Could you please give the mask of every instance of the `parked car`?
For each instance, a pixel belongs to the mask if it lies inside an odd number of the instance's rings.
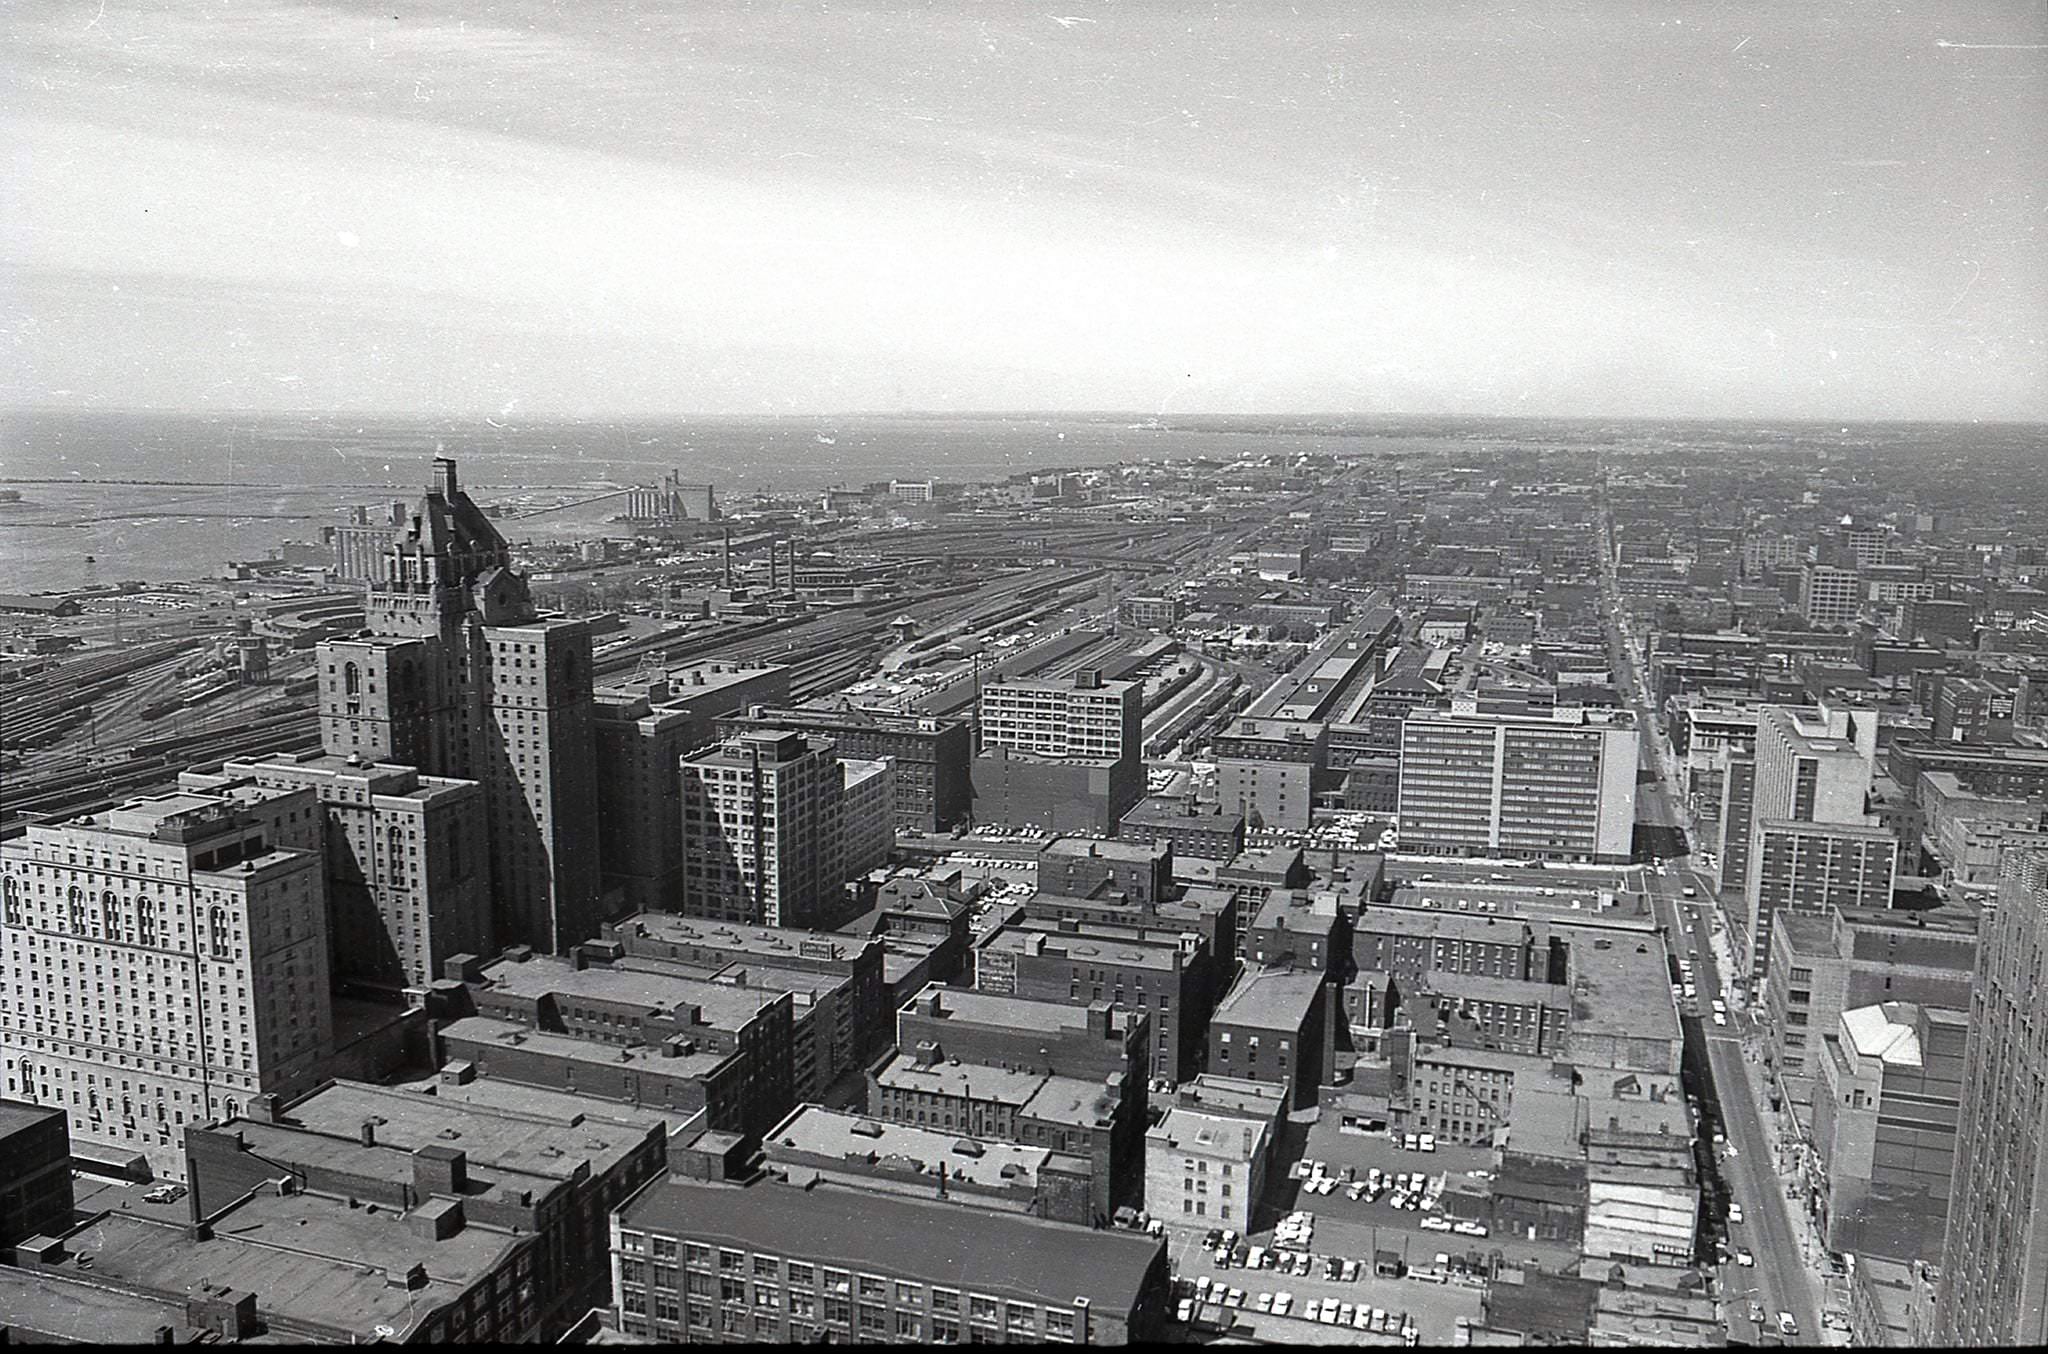
[[[1777,1313],[1776,1322],[1779,1333],[1786,1338],[1796,1338],[1799,1334],[1797,1323],[1789,1312],[1781,1311]]]

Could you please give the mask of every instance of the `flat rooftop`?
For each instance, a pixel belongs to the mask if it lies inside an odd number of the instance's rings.
[[[1297,1031],[1303,1026],[1315,1001],[1323,999],[1323,975],[1309,971],[1248,969],[1240,976],[1213,1013],[1212,1023],[1267,1029]]]
[[[937,982],[928,984],[900,1009],[905,1013],[924,1014],[923,1005],[934,995],[940,1002],[937,1020],[1052,1033],[1087,1030],[1088,1007],[968,989],[953,988]]]
[[[183,1297],[175,1301],[131,1294],[89,1282],[89,1276],[42,1269],[0,1266],[0,1311],[15,1341],[33,1335],[58,1343],[145,1346],[152,1344],[158,1328],[168,1326],[179,1332],[179,1344],[190,1340]]]
[[[612,924],[612,934],[676,945],[726,950],[764,956],[787,955],[799,958],[849,961],[861,954],[866,942],[842,934],[716,921],[652,911],[634,913]]]
[[[1118,1099],[1102,1082],[946,1060],[920,1067],[913,1058],[898,1052],[874,1075],[878,1086],[1008,1105],[1039,1119],[1080,1127],[1092,1127],[1113,1113]]]
[[[1177,971],[1180,955],[1177,940],[1140,938],[1091,933],[1084,922],[1080,931],[1065,932],[1052,929],[1057,923],[1042,920],[1039,926],[1031,926],[1028,918],[1021,924],[1009,926],[989,937],[982,948],[987,951],[1045,954],[1096,963],[1169,972]]]
[[[1092,858],[1129,863],[1150,863],[1162,856],[1168,849],[1165,844],[1077,838],[1057,838],[1046,846],[1044,855],[1066,858]]]
[[[1573,1000],[1572,1031],[1574,1038],[1590,1035],[1635,1039],[1680,1040],[1680,1020],[1669,990],[1669,963],[1663,940],[1657,936],[1616,935],[1604,949],[1600,940],[1573,935],[1570,941]]]
[[[1249,1161],[1265,1151],[1271,1131],[1266,1123],[1244,1117],[1212,1113],[1196,1107],[1173,1105],[1146,1134],[1148,1142],[1166,1150],[1184,1148]]]
[[[1057,1155],[1048,1149],[993,1139],[967,1137],[959,1133],[883,1121],[816,1105],[803,1105],[763,1137],[763,1145],[771,1160],[786,1161],[785,1152],[799,1152],[840,1164],[853,1157],[861,1165],[897,1163],[905,1170],[933,1176],[942,1166],[950,1179],[961,1180],[995,1191],[1027,1187],[1037,1180],[1040,1169]]]
[[[56,1268],[78,1274],[76,1254],[90,1253],[93,1275],[132,1282],[158,1291],[191,1293],[204,1283],[255,1293],[259,1312],[348,1331],[368,1341],[385,1325],[402,1338],[424,1317],[487,1273],[527,1239],[470,1222],[455,1234],[439,1241],[418,1237],[394,1209],[350,1208],[345,1201],[311,1194],[280,1195],[258,1192],[215,1220],[212,1238],[194,1241],[186,1228],[116,1213],[103,1215],[74,1230],[66,1244],[74,1256]],[[394,1287],[386,1282],[386,1272],[402,1272],[422,1264],[428,1277],[425,1288]]]
[[[824,1185],[807,1190],[771,1181],[745,1187],[670,1179],[643,1191],[621,1210],[620,1221],[626,1227],[775,1252],[862,1270],[886,1254],[889,1273],[934,1285],[969,1288],[1007,1298],[1064,1305],[1081,1296],[1103,1311],[1128,1314],[1164,1251],[1165,1241],[1129,1232],[1081,1228],[1010,1213],[995,1213],[932,1200],[918,1200]]]
[[[565,1118],[545,1112],[538,1104],[519,1109],[447,1102],[411,1091],[353,1081],[337,1081],[291,1104],[279,1113],[284,1124],[268,1125],[245,1120],[230,1121],[254,1142],[263,1129],[305,1139],[300,1130],[339,1139],[361,1151],[357,1135],[365,1122],[374,1123],[376,1141],[404,1155],[414,1149],[437,1145],[463,1150],[473,1171],[512,1172],[557,1181],[570,1179],[579,1161],[588,1160],[594,1173],[606,1172],[637,1150],[645,1136],[622,1125],[581,1115]],[[411,1179],[410,1164],[402,1163],[395,1178]]]
[[[646,970],[594,966],[578,970],[567,960],[537,955],[525,961],[497,960],[483,969],[489,992],[537,1001],[549,996],[589,999],[666,1014],[686,1005],[698,1007],[703,1024],[736,1030],[754,1018],[768,1001],[754,988]]]
[[[487,1046],[517,1047],[537,1056],[614,1068],[638,1065],[642,1070],[677,1077],[696,1077],[710,1074],[736,1054],[707,1051],[667,1056],[657,1047],[621,1047],[533,1029],[515,1023],[487,1017],[466,1017],[442,1027],[442,1037]]]

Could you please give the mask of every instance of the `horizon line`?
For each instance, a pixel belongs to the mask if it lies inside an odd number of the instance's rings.
[[[1119,409],[853,409],[783,412],[682,411],[587,414],[560,412],[496,416],[484,413],[420,410],[209,408],[149,406],[87,406],[46,403],[0,403],[0,415],[147,416],[151,417],[304,420],[341,418],[430,421],[485,425],[506,430],[533,425],[672,422],[681,421],[781,422],[844,419],[900,419],[1133,421],[1168,430],[1203,421],[1379,421],[1430,420],[1456,422],[1586,422],[1872,426],[1947,426],[2048,427],[2048,415],[1911,417],[1843,416],[1803,414],[1500,413],[1423,411],[1365,412],[1303,410],[1262,413],[1187,411],[1166,415]]]

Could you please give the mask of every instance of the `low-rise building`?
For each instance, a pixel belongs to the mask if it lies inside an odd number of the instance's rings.
[[[768,1171],[795,1185],[819,1181],[893,1196],[942,1199],[974,1207],[1087,1226],[1096,1218],[1089,1160],[1048,1149],[990,1138],[967,1137],[953,1131],[884,1120],[813,1105],[801,1105],[764,1137],[762,1145]]]
[[[1333,1023],[1329,1015],[1330,991],[1322,973],[1314,971],[1250,968],[1242,973],[1210,1017],[1208,1068],[1218,1075],[1272,1083],[1287,1089],[1293,1106],[1300,1109],[1316,1103],[1321,1085],[1327,1082],[1333,1063]]]
[[[1125,841],[1169,844],[1176,855],[1219,860],[1229,860],[1243,850],[1245,817],[1234,810],[1226,811],[1221,803],[1201,803],[1187,797],[1154,796],[1144,799],[1123,816],[1117,835]]]
[[[1092,1222],[1106,1224],[1118,1206],[1137,1197],[1142,1188],[1143,1135],[1146,1116],[1145,1086],[1117,1073],[1093,1079],[1058,1075],[1029,1069],[970,1063],[945,1055],[939,1046],[929,1041],[892,1056],[869,1073],[870,1113],[883,1120],[1042,1147],[1089,1161]]]
[[[807,1189],[769,1179],[746,1187],[670,1179],[650,1183],[614,1217],[612,1249],[618,1326],[629,1337],[697,1343],[781,1343],[839,1342],[1124,1344],[1156,1338],[1168,1316],[1169,1280],[1164,1241],[1128,1232],[1085,1229],[1017,1214],[824,1185]]]
[[[368,1206],[340,1195],[256,1189],[202,1220],[118,1210],[101,1212],[35,1249],[31,1313],[65,1305],[74,1317],[84,1308],[114,1323],[150,1306],[186,1314],[179,1326],[220,1344],[260,1340],[295,1344],[532,1342],[581,1313],[566,1310],[567,1294],[545,1282],[544,1237],[471,1215],[469,1202],[437,1197],[412,1208]]]
[[[1145,1192],[1146,1207],[1163,1218],[1214,1219],[1226,1227],[1249,1233],[1284,1135],[1289,1107],[1286,1089],[1270,1083],[1205,1074],[1178,1088],[1160,1120],[1147,1132]]]
[[[73,1203],[70,1150],[66,1116],[62,1109],[0,1098],[0,1252],[38,1234],[54,1235],[70,1227]],[[0,1314],[8,1309],[0,1303]]]
[[[1201,1070],[1200,1051],[1214,997],[1213,959],[1200,932],[1167,925],[1120,925],[1076,919],[1045,920],[1027,917],[990,932],[975,951],[975,984],[979,991],[1085,1006],[1106,1002],[1146,1013],[1150,1021],[1148,1075],[1170,1081],[1185,1080]]]
[[[514,1111],[360,1082],[333,1082],[286,1104],[261,1096],[242,1115],[217,1125],[189,1126],[185,1134],[195,1215],[210,1220],[256,1192],[307,1194],[380,1206],[411,1219],[411,1229],[436,1238],[473,1225],[536,1238],[530,1277],[541,1327],[560,1327],[605,1299],[610,1277],[602,1261],[609,1212],[666,1165],[667,1135],[658,1124],[635,1128],[579,1113],[567,1119],[536,1102]]]
[[[1173,886],[1173,849],[1170,843],[1068,838],[1056,838],[1042,852],[1037,863],[1037,885],[1042,892],[1076,898],[1093,898],[1104,894],[1119,895],[1133,906],[1148,907],[1166,898]]]
[[[1973,908],[1948,906],[1930,910],[1836,909],[1823,916],[1791,914],[1772,936],[1773,953],[1764,990],[1766,1057],[1778,1089],[1802,1122],[1810,1122],[1822,1036],[1834,1030],[1842,1011],[1892,1000],[1948,1009],[1967,1009],[1977,954],[1978,914]]]

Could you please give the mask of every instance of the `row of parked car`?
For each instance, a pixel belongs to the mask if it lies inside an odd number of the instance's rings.
[[[1322,1324],[1401,1337],[1406,1344],[1414,1345],[1419,1335],[1406,1313],[1327,1298],[1310,1297],[1300,1310],[1299,1318]],[[1213,1282],[1205,1276],[1184,1287],[1184,1295],[1178,1298],[1175,1317],[1184,1324],[1190,1322],[1201,1305],[1209,1303],[1232,1309],[1250,1308],[1256,1312],[1281,1316],[1295,1316],[1296,1301],[1292,1292],[1266,1290],[1253,1295],[1231,1285]]]

